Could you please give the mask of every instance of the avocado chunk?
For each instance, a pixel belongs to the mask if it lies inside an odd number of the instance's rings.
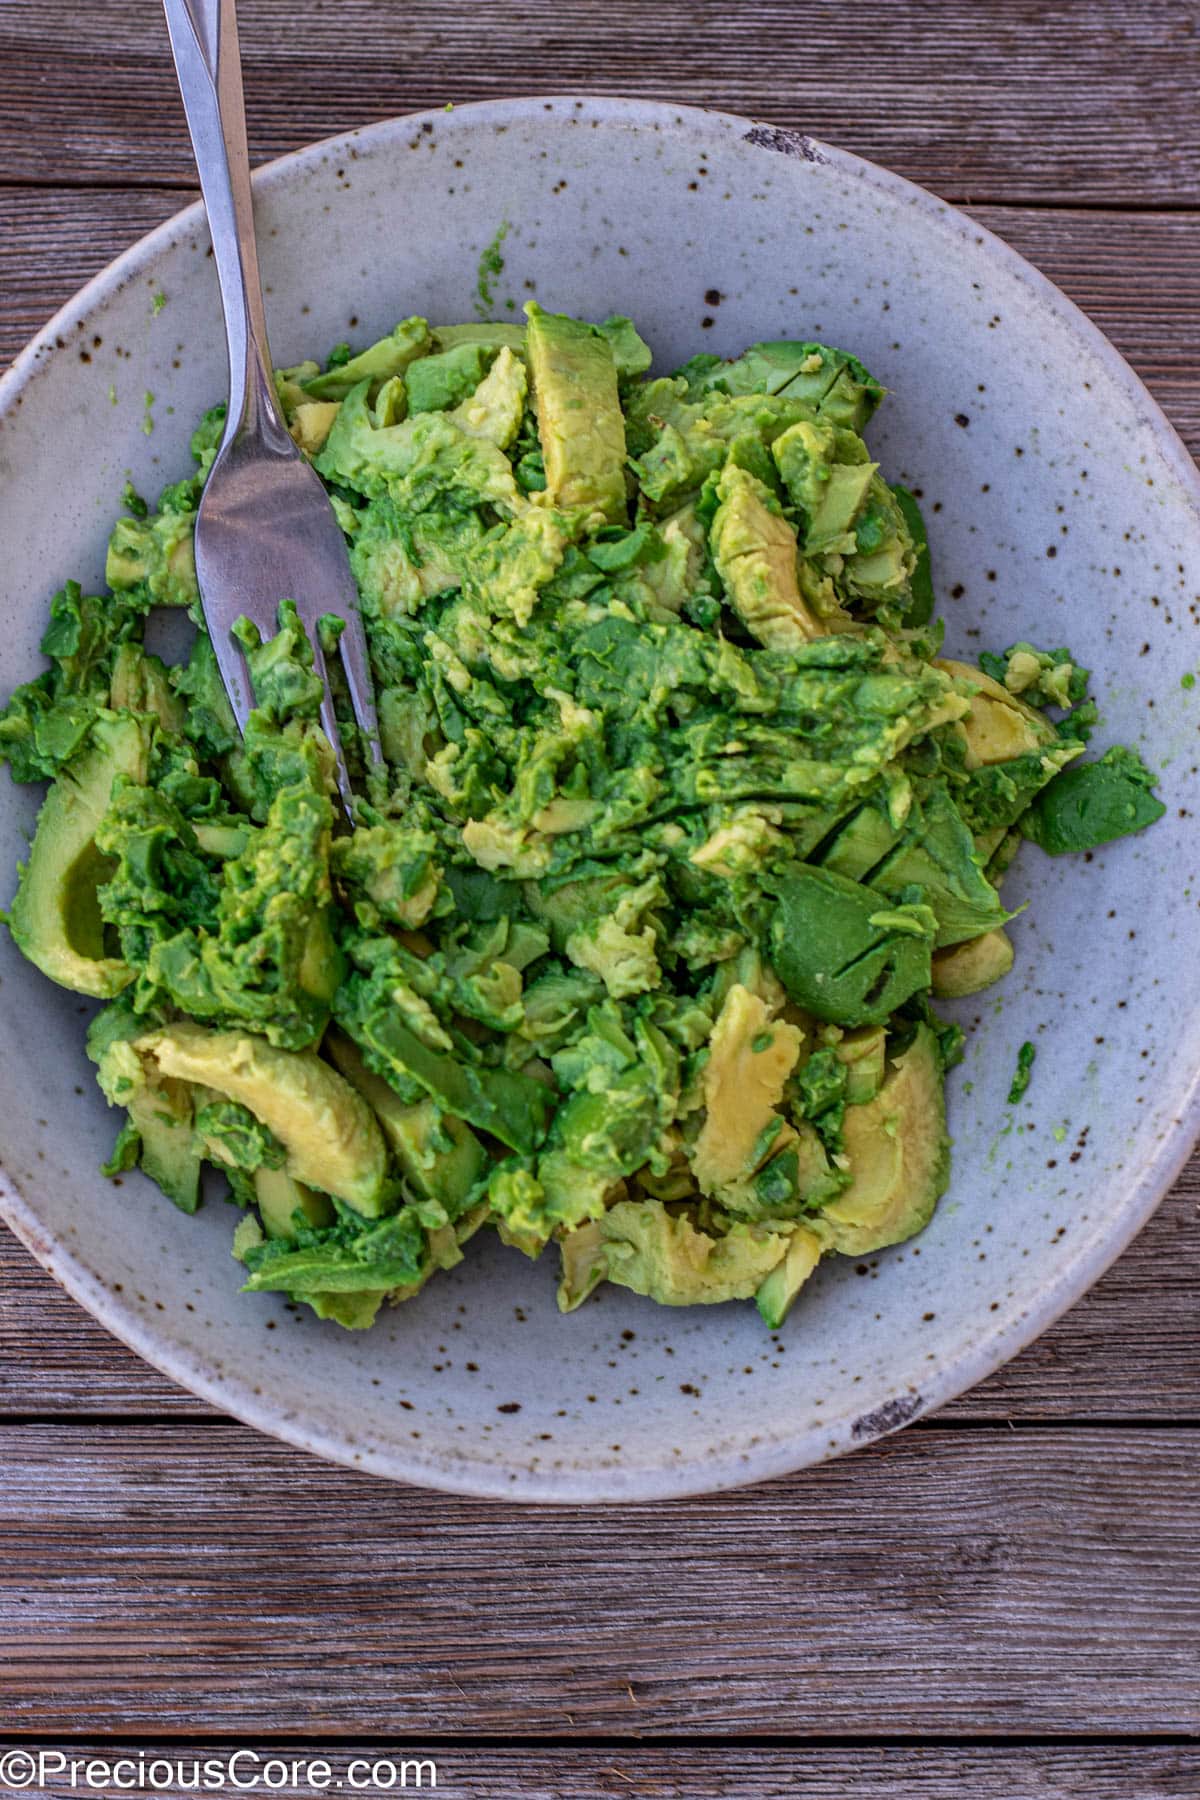
[[[360,382],[366,381],[373,397],[384,382],[405,372],[411,363],[430,348],[430,335],[425,320],[412,317],[397,324],[390,334],[338,366],[305,381],[303,386],[310,398],[317,401],[341,401]]]
[[[884,1079],[886,1059],[886,1035],[882,1025],[873,1025],[843,1034],[835,1046],[836,1060],[846,1067],[845,1099],[848,1105],[864,1104],[874,1098]]]
[[[797,570],[798,544],[794,530],[778,510],[764,484],[742,467],[727,465],[717,483],[718,507],[709,530],[713,559],[732,606],[745,625],[766,648],[789,651],[827,633],[800,595]]]
[[[601,322],[597,329],[610,344],[619,380],[624,382],[644,373],[650,368],[653,358],[651,350],[626,315],[614,315]]]
[[[353,1087],[314,1053],[281,1050],[246,1032],[210,1030],[182,1022],[144,1035],[133,1046],[158,1074],[208,1087],[242,1105],[273,1132],[286,1151],[285,1171],[297,1181],[336,1196],[365,1217],[374,1218],[388,1210],[394,1196],[387,1175],[387,1154],[380,1128],[370,1109]]]
[[[902,831],[891,819],[886,804],[870,801],[853,813],[828,844],[812,859],[831,872],[857,882],[862,881],[896,847]]]
[[[773,1018],[763,999],[738,982],[728,990],[712,1033],[702,1079],[706,1116],[691,1153],[691,1165],[699,1188],[714,1196],[753,1173],[778,1144],[781,1131],[790,1130],[776,1110],[799,1056],[804,1034],[797,1026]]]
[[[369,498],[389,496],[407,511],[418,514],[434,505],[456,508],[488,504],[509,515],[519,512],[524,504],[508,460],[499,447],[484,436],[466,433],[448,413],[428,412],[388,425],[377,425],[367,405],[368,381],[353,388],[342,403],[324,446],[312,465],[324,479],[349,487]]]
[[[913,550],[914,564],[910,580],[911,598],[903,621],[908,628],[926,625],[933,616],[935,601],[930,550],[925,522],[916,498],[908,489],[898,484],[892,484],[891,491],[905,523]]]
[[[701,1230],[686,1211],[671,1211],[662,1201],[620,1201],[603,1215],[601,1223],[609,1281],[668,1305],[710,1304],[753,1297],[768,1274],[786,1254],[790,1234],[739,1221],[717,1238]]]
[[[126,1167],[134,1149],[131,1139],[136,1136],[136,1158],[142,1169],[180,1210],[190,1214],[197,1210],[202,1159],[194,1140],[195,1096],[189,1084],[158,1074],[138,1053],[133,1042],[144,1030],[145,1024],[123,1000],[98,1015],[88,1032],[88,1055],[97,1063],[97,1080],[109,1104],[126,1107],[130,1124],[116,1155]]]
[[[899,901],[916,886],[938,920],[936,947],[941,949],[1000,927],[1009,915],[983,871],[972,835],[941,782],[933,784],[921,802],[913,807],[913,814],[898,845],[869,875],[869,886]]]
[[[109,952],[97,893],[114,867],[93,842],[108,808],[114,780],[121,774],[144,783],[148,769],[150,738],[146,721],[129,713],[99,713],[82,749],[65,765],[42,805],[28,861],[22,870],[8,921],[15,942],[30,961],[61,986],[106,999],[120,992],[133,978],[133,970]]]
[[[194,510],[165,511],[144,519],[126,517],[119,520],[110,539],[106,556],[105,579],[115,595],[137,588],[144,588],[147,598],[156,605],[185,606],[199,603],[194,557]]]
[[[996,928],[976,938],[936,952],[932,959],[932,990],[935,995],[946,998],[959,998],[975,993],[999,980],[1010,971],[1014,960],[1013,944],[1002,928]]]
[[[854,531],[855,548],[847,556],[838,581],[850,599],[874,608],[889,603],[906,617],[911,603],[911,579],[916,569],[917,555],[906,524],[905,515],[891,489],[878,473],[872,473],[863,505],[857,516]]]
[[[335,1216],[333,1205],[328,1197],[299,1182],[285,1169],[261,1165],[253,1174],[255,1196],[264,1231],[269,1239],[295,1238],[298,1212],[301,1224],[309,1228],[321,1228],[331,1224]]]
[[[428,598],[460,587],[468,554],[484,537],[484,526],[476,512],[432,507],[410,518],[402,518],[393,501],[385,496],[371,500],[356,516],[357,524],[350,550],[351,565],[367,616],[380,619],[416,613]]]
[[[167,668],[158,657],[147,653],[135,641],[127,640],[118,646],[114,656],[111,676],[109,702],[113,712],[125,711],[153,714],[165,730],[178,735],[182,733],[185,715],[183,704],[170,685]]]
[[[464,342],[446,350],[422,357],[409,366],[404,377],[409,415],[453,407],[477,389],[498,353],[495,349],[476,342]]]
[[[561,1275],[557,1291],[557,1302],[560,1312],[567,1313],[576,1310],[607,1277],[607,1264],[603,1228],[601,1220],[589,1220],[560,1236]]]
[[[971,696],[970,710],[959,726],[967,742],[967,768],[988,766],[1009,761],[1057,745],[1057,733],[1049,721],[984,672],[954,659],[935,659],[935,665],[961,683],[970,683],[977,691]]]
[[[385,1080],[369,1071],[356,1045],[340,1032],[331,1032],[326,1046],[336,1066],[373,1109],[404,1176],[419,1196],[440,1203],[451,1221],[467,1210],[486,1172],[487,1158],[480,1140],[465,1122],[442,1112],[430,1098],[406,1104]]]
[[[510,446],[521,428],[527,396],[528,380],[524,364],[511,349],[503,347],[476,388],[457,404],[448,416],[468,436],[481,438],[503,449]]]
[[[401,1088],[424,1090],[440,1109],[492,1134],[520,1154],[531,1154],[543,1139],[552,1108],[552,1094],[543,1083],[508,1069],[487,1067],[424,1041],[405,1019],[395,999],[396,984],[386,968],[368,979],[358,974],[342,985],[335,1000],[335,1015],[342,1028],[360,1048],[370,1068]]]
[[[338,413],[340,402],[310,400],[301,402],[295,407],[289,422],[289,432],[300,450],[311,457],[319,453],[327,440]]]
[[[298,1244],[283,1238],[243,1243],[239,1256],[251,1273],[242,1291],[283,1291],[306,1301],[323,1295],[360,1296],[416,1292],[431,1270],[430,1239],[413,1207],[404,1207],[384,1219],[365,1221],[342,1219],[327,1227],[306,1230]]]
[[[696,357],[679,372],[687,379],[689,395],[696,398],[717,391],[736,397],[755,394],[782,395],[804,402],[837,424],[859,432],[879,405],[885,391],[854,356],[833,347],[795,340],[770,340],[753,344],[738,358],[725,362],[710,356]]]
[[[820,1217],[835,1250],[858,1257],[909,1238],[926,1226],[949,1179],[949,1153],[942,1072],[932,1029],[921,1024],[908,1048],[892,1062],[882,1086],[871,1102],[847,1109],[843,1126],[845,1150],[851,1173],[850,1185],[825,1207]]]
[[[596,328],[559,314],[546,313],[534,301],[526,305],[526,340],[549,502],[565,510],[599,511],[611,523],[623,523],[626,517],[625,458],[625,423],[618,392],[617,372],[611,344]]]
[[[783,1323],[801,1288],[816,1269],[825,1246],[821,1235],[815,1230],[799,1224],[792,1232],[783,1258],[768,1274],[756,1292],[755,1298],[759,1313],[770,1329],[778,1329]]]
[[[1099,759],[1059,772],[1040,793],[1020,822],[1023,834],[1053,855],[1088,850],[1139,831],[1163,816],[1166,807],[1153,791],[1155,778],[1135,752],[1123,746],[1113,746]]]
[[[803,548],[807,554],[853,552],[857,547],[853,528],[867,498],[878,465],[870,461],[861,439],[820,417],[796,422],[773,441],[771,452],[792,502],[801,510],[805,520]]]
[[[792,999],[805,1010],[828,1022],[850,1026],[883,1023],[902,1002],[929,986],[931,949],[938,925],[931,909],[922,903],[890,903],[887,898],[827,870],[804,865],[796,865],[769,880],[779,902],[769,928],[767,954]]]

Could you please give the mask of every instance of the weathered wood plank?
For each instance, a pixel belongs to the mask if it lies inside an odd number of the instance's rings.
[[[1147,1228],[1095,1289],[1047,1334],[989,1380],[954,1403],[942,1415],[959,1423],[1010,1418],[1014,1420],[1200,1420],[1200,1344],[1196,1297],[1200,1273],[1200,1245],[1196,1228],[1200,1165],[1198,1158]],[[212,1418],[217,1416],[116,1342],[55,1285],[6,1231],[0,1228],[0,1417],[183,1414]]]
[[[114,1428],[14,1427],[0,1433],[0,1682],[8,1730],[28,1734],[152,1731],[172,1735],[262,1730],[412,1737],[706,1733],[820,1737],[980,1733],[988,1736],[1192,1733],[1200,1712],[1200,1499],[1193,1434],[1172,1429],[905,1433],[856,1459],[731,1497],[610,1509],[539,1509],[451,1500],[341,1472],[231,1426],[180,1426]]]
[[[552,1749],[353,1745],[327,1749],[317,1738],[309,1747],[273,1748],[260,1736],[253,1752],[235,1740],[145,1750],[147,1763],[158,1757],[190,1774],[192,1762],[215,1759],[223,1769],[240,1752],[234,1773],[246,1781],[276,1759],[298,1777],[283,1783],[272,1768],[272,1792],[282,1800],[311,1800],[321,1761],[328,1762],[334,1782],[370,1779],[370,1770],[382,1762],[382,1781],[389,1781],[388,1762],[401,1769],[408,1789],[432,1789],[430,1762],[439,1793],[461,1800],[495,1800],[498,1794],[528,1800],[823,1800],[852,1793],[856,1800],[944,1800],[948,1794],[970,1795],[970,1800],[1193,1800],[1200,1785],[1200,1752],[1190,1748],[1115,1746],[1013,1750],[985,1747],[902,1749],[831,1749],[810,1746],[765,1750],[747,1746],[659,1749],[633,1743],[614,1748],[563,1746]],[[92,1757],[109,1766],[138,1752],[104,1742],[59,1741],[41,1745],[49,1778],[74,1759],[80,1775]],[[122,1800],[129,1788],[88,1784],[98,1800]],[[128,1770],[115,1769],[116,1780],[128,1780]]]
[[[972,214],[1037,264],[1096,321],[1149,384],[1192,449],[1200,452],[1200,283],[1200,222],[1189,215],[977,207]],[[48,316],[122,249],[187,202],[191,193],[168,188],[81,190],[0,186],[0,365],[11,358]]]
[[[389,114],[513,93],[606,92],[728,108],[804,129],[887,164],[953,198],[1175,204],[1200,199],[1200,136],[1193,96],[1200,81],[1200,42],[1190,10],[1173,0],[1063,0],[1037,7],[1024,0],[896,0],[870,14],[813,0],[663,0],[649,8],[635,0],[504,0],[485,15],[438,0],[411,0],[399,18],[389,0],[354,0],[305,10],[301,27],[291,0],[244,0],[240,10],[252,144],[263,157]],[[93,0],[84,31],[70,0],[12,0],[0,10],[0,125],[10,179],[190,182],[191,165],[160,14],[153,0]]]

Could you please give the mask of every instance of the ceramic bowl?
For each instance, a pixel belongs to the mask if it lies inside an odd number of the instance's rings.
[[[602,99],[503,101],[386,122],[282,159],[256,178],[261,247],[275,361],[287,365],[346,336],[365,342],[413,311],[444,321],[474,313],[482,252],[506,226],[490,310],[504,318],[528,297],[589,317],[630,313],[667,369],[698,348],[731,355],[756,337],[815,337],[853,348],[892,392],[870,432],[885,471],[924,495],[950,651],[968,656],[1021,639],[1070,647],[1094,670],[1105,738],[1136,743],[1161,776],[1169,816],[1149,833],[1082,859],[1049,860],[1027,847],[1005,892],[1030,904],[1014,926],[1017,968],[1000,989],[959,1005],[970,1048],[950,1084],[954,1184],[919,1240],[863,1262],[830,1260],[775,1336],[747,1304],[673,1312],[612,1288],[566,1319],[554,1310],[555,1271],[490,1242],[367,1334],[347,1334],[289,1310],[275,1296],[242,1296],[229,1244],[234,1214],[218,1199],[189,1221],[137,1175],[116,1186],[97,1173],[116,1131],[82,1051],[87,1009],[0,943],[3,1216],[84,1307],[158,1368],[219,1407],[298,1446],[389,1477],[476,1494],[543,1500],[653,1499],[736,1485],[813,1463],[866,1442],[938,1406],[994,1370],[1081,1295],[1144,1223],[1200,1128],[1200,925],[1195,822],[1200,493],[1195,469],[1156,406],[1106,341],[1047,281],[974,222],[890,173],[796,134],[702,111]],[[0,688],[32,675],[50,590],[69,575],[95,584],[125,475],[146,492],[186,471],[189,427],[224,385],[216,291],[203,216],[194,206],[133,247],[62,311],[0,385]],[[13,870],[35,815],[37,794],[3,782],[0,869]],[[1020,1107],[1005,1104],[1018,1046],[1037,1044],[1034,1082]]]

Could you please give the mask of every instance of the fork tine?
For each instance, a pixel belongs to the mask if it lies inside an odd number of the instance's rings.
[[[346,621],[339,646],[352,707],[367,757],[371,763],[378,765],[383,761],[365,632],[359,615],[356,610]]]
[[[254,704],[253,690],[242,648],[229,630],[216,626],[212,609],[205,604],[205,620],[225,689],[231,705],[239,732],[244,734],[248,718]]]
[[[323,693],[320,711],[320,723],[334,753],[337,783],[347,819],[353,820],[353,793],[333,701],[325,657],[315,630],[312,634],[314,666],[322,681]]]

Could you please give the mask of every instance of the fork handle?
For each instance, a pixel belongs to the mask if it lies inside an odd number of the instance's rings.
[[[209,224],[226,328],[229,358],[230,398],[223,443],[228,443],[245,431],[256,431],[278,454],[294,454],[294,448],[279,413],[275,394],[255,238],[235,0],[163,0],[174,60]]]

